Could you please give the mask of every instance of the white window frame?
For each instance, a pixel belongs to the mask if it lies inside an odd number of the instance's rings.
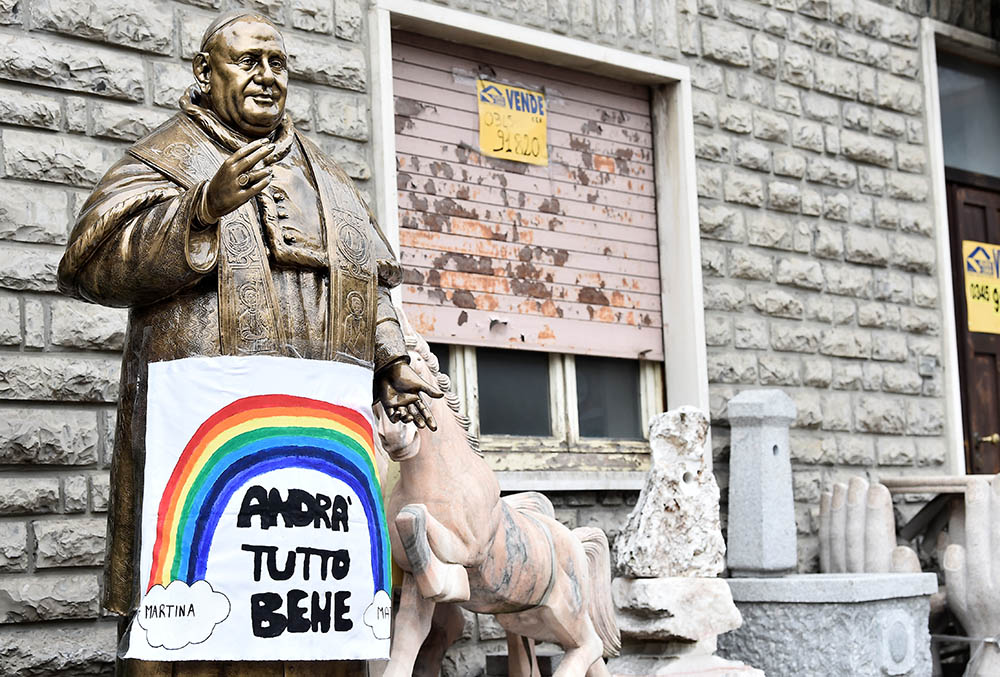
[[[950,226],[948,218],[947,196],[937,64],[937,51],[941,50],[983,62],[1000,65],[997,55],[1000,50],[1000,43],[987,37],[928,18],[922,18],[921,23],[921,44],[922,74],[926,112],[926,123],[937,251],[937,279],[939,287],[942,316],[942,363],[946,409],[947,473],[960,475],[967,474],[965,452],[958,350],[957,325],[951,259]]]
[[[369,11],[374,164],[376,211],[390,244],[398,250],[399,242],[391,39],[393,27],[564,67],[649,85],[652,95],[653,141],[659,262],[667,402],[670,409],[689,404],[710,412],[696,185],[691,80],[689,67],[533,28],[521,26],[419,0],[375,0]],[[522,489],[641,488],[645,473],[572,473],[568,471],[533,472],[517,477],[501,477],[501,487]],[[465,376],[470,376],[468,363],[462,363]]]

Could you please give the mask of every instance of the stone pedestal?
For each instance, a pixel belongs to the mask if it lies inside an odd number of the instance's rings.
[[[727,580],[744,622],[742,627],[719,637],[719,653],[729,659],[745,661],[761,668],[769,675],[808,675],[812,677],[841,677],[849,675],[930,677],[931,673],[930,639],[928,631],[930,596],[938,591],[935,574],[809,574],[774,578],[736,578]]]
[[[608,663],[609,672],[619,677],[645,677],[655,675],[677,675],[713,677],[764,677],[759,670],[714,656],[718,636],[740,626],[741,619],[726,582],[716,577],[723,570],[725,550],[719,519],[719,489],[706,460],[705,444],[708,427],[707,415],[692,407],[683,407],[654,417],[650,425],[652,466],[645,486],[617,543],[617,570],[622,577],[613,580],[613,595],[623,640],[622,654]]]
[[[795,418],[796,411],[793,401],[781,390],[747,390],[728,401],[728,416],[731,426],[731,445],[727,553],[727,563],[732,576],[779,575],[793,571],[797,565],[796,536],[788,428]]]

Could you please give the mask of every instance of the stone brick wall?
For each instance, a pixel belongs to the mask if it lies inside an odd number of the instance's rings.
[[[104,555],[109,463],[126,312],[77,302],[56,294],[56,268],[71,225],[90,188],[129,144],[175,113],[178,96],[193,81],[189,63],[205,28],[221,7],[236,4],[219,0],[194,0],[188,3],[155,0],[0,0],[0,351],[0,674],[110,674],[115,642],[115,619],[105,617],[99,607],[100,567]],[[299,128],[308,131],[367,191],[370,174],[368,72],[362,0],[251,1],[284,28],[294,79],[288,106]]]

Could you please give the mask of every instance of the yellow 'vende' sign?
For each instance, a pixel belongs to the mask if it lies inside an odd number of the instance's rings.
[[[483,155],[539,165],[548,165],[547,140],[547,107],[544,93],[480,79],[477,83],[477,93],[479,124],[479,140],[480,150]]]
[[[1000,245],[973,241],[963,240],[963,257],[965,288],[968,316],[969,331],[996,334],[1000,334]]]

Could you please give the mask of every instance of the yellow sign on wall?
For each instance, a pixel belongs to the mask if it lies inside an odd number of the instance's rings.
[[[480,79],[477,83],[480,151],[483,155],[539,165],[548,165],[547,138],[547,105],[544,93]]]
[[[1000,245],[982,242],[963,240],[963,259],[966,301],[967,302],[969,331],[996,334],[1000,334]]]

